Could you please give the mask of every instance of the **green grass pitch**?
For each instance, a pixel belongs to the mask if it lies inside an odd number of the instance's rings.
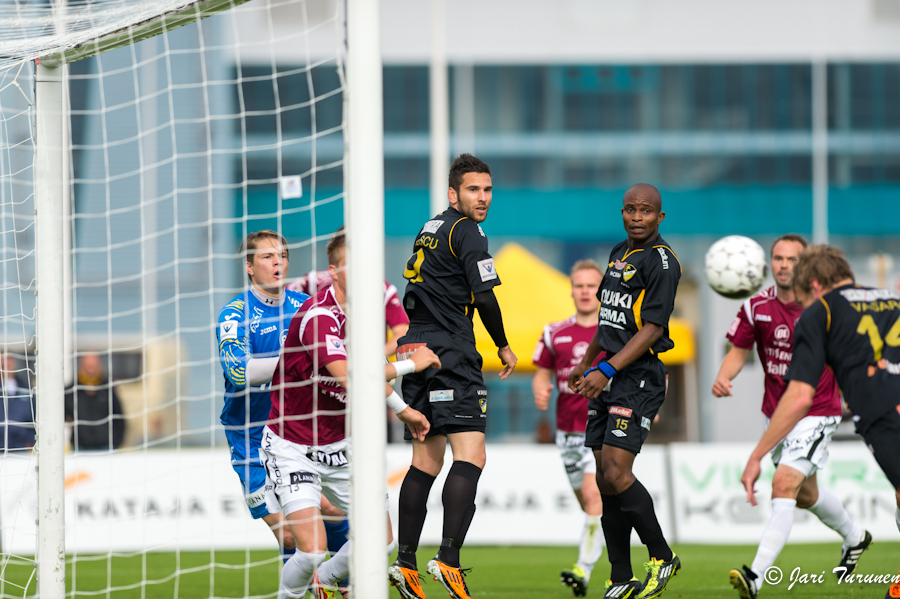
[[[70,560],[67,570],[69,592],[74,579],[78,597],[101,597],[113,599],[147,598],[272,597],[277,589],[279,565],[271,552],[214,552],[153,553],[128,557],[80,556],[74,569]],[[572,597],[571,591],[558,583],[559,571],[571,565],[577,554],[576,548],[554,547],[472,547],[462,549],[463,566],[473,568],[467,579],[473,598],[512,599]],[[763,587],[761,598],[826,598],[883,599],[888,588],[883,584],[838,584],[831,570],[838,562],[839,544],[788,544],[776,563],[784,572],[785,579],[780,585]],[[682,560],[683,568],[670,584],[664,596],[668,598],[738,598],[728,582],[728,569],[752,561],[756,547],[750,546],[684,545],[673,547]],[[860,561],[858,574],[891,575],[900,570],[900,543],[876,542]],[[8,562],[2,569],[1,597],[21,597],[26,595],[22,588],[33,574],[30,564]],[[604,553],[594,574],[588,597],[601,597],[609,566]],[[809,576],[825,574],[823,583],[797,583],[789,590],[791,571],[798,567]],[[430,579],[425,580],[424,590],[430,599],[445,599],[447,594],[440,585]],[[635,546],[631,554],[636,575],[643,581],[642,563],[646,558],[646,550]],[[420,572],[424,573],[424,564],[436,551],[432,546],[419,549]],[[35,585],[32,579],[26,596],[34,595]],[[389,597],[400,597],[392,589]],[[356,597],[365,599],[365,593],[359,592]]]

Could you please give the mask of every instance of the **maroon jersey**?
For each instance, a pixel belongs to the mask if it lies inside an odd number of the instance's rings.
[[[533,358],[533,362],[536,366],[553,370],[555,375],[559,394],[556,411],[557,429],[564,432],[584,432],[586,427],[588,406],[588,399],[572,391],[567,384],[568,377],[573,368],[581,361],[596,330],[596,326],[585,327],[578,324],[573,316],[565,320],[551,323],[545,326],[541,337],[537,344]],[[601,353],[592,365],[596,365],[604,356],[605,352]]]
[[[791,361],[793,351],[794,329],[803,309],[795,303],[784,304],[776,298],[776,288],[772,286],[747,299],[738,313],[726,336],[736,347],[751,350],[755,341],[758,355],[765,371],[765,392],[761,411],[770,419],[787,386],[784,376]],[[826,365],[817,385],[812,407],[807,414],[811,416],[836,416],[842,413],[839,391],[832,371]]]
[[[386,324],[390,328],[399,325],[409,325],[409,319],[403,307],[396,287],[385,281],[384,286],[384,299]],[[332,278],[327,271],[313,271],[289,284],[286,289],[302,292],[308,295],[313,296],[323,289],[332,285]]]
[[[271,403],[268,426],[282,438],[303,445],[324,445],[345,439],[346,388],[332,377],[326,367],[329,363],[348,359],[344,343],[346,316],[336,300],[330,285],[306,301],[292,319],[272,382]]]

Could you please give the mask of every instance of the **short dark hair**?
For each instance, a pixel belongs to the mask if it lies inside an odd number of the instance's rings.
[[[795,292],[798,290],[808,296],[811,290],[810,280],[815,279],[825,288],[833,287],[837,283],[846,279],[855,280],[851,267],[842,250],[833,246],[821,244],[809,246],[801,253],[798,263],[794,268],[793,285]]]
[[[449,173],[449,187],[453,188],[459,196],[461,184],[466,173],[478,173],[491,174],[490,168],[485,162],[474,156],[467,153],[463,153],[456,158],[452,164]]]
[[[274,230],[265,230],[265,229],[250,233],[239,248],[238,253],[248,262],[253,263],[257,247],[262,240],[271,239],[281,243],[286,256],[289,258],[289,250],[285,238]],[[249,273],[247,278],[250,279]]]
[[[341,226],[332,236],[326,247],[326,252],[329,265],[337,266],[345,254],[346,242],[346,238],[344,226]]]
[[[806,239],[800,235],[796,234],[789,233],[781,236],[775,240],[772,244],[770,251],[770,256],[774,252],[774,248],[778,243],[782,241],[786,241],[800,243],[804,251],[809,245]]]

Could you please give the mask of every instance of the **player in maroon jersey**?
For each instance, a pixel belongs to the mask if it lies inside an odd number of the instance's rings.
[[[409,327],[409,319],[403,307],[395,286],[385,280],[384,287],[384,300],[386,325],[390,333],[390,338],[385,345],[385,356],[389,357],[395,354],[397,347],[397,339],[405,335]],[[327,269],[323,271],[312,271],[290,283],[286,289],[302,292],[313,297],[320,291],[332,284],[332,278]]]
[[[594,260],[582,260],[575,263],[570,272],[572,294],[577,313],[567,319],[546,325],[534,353],[533,362],[538,368],[532,382],[536,408],[547,411],[553,388],[557,386],[559,394],[556,407],[556,442],[571,485],[581,508],[586,515],[577,561],[571,569],[561,572],[561,582],[572,588],[575,596],[585,596],[593,567],[602,553],[603,541],[600,518],[602,511],[602,502],[596,479],[596,466],[591,449],[585,446],[585,432],[589,399],[571,391],[568,385],[568,374],[581,360],[598,326],[599,301],[596,296],[603,276],[602,268]],[[606,356],[602,352],[597,361]]]
[[[311,581],[318,597],[326,596],[324,589],[334,589],[349,573],[349,543],[324,564],[326,537],[320,511],[321,498],[323,494],[333,506],[345,513],[349,510],[349,482],[348,441],[345,436],[347,356],[345,345],[346,262],[344,233],[340,232],[328,243],[329,270],[334,283],[306,301],[292,319],[272,381],[272,406],[262,439],[266,468],[296,543],[296,551],[284,565],[278,598],[298,598],[304,596]],[[386,384],[387,403],[408,427],[415,438],[424,440],[430,426],[424,415],[409,406]],[[384,366],[386,380],[441,365],[438,358],[428,347],[421,347],[406,360]],[[388,541],[393,544],[388,518]]]
[[[841,420],[842,410],[839,391],[832,371],[826,367],[821,374],[810,411],[771,452],[776,469],[772,482],[772,514],[767,524],[752,566],[730,571],[731,582],[743,599],[755,599],[767,568],[772,566],[788,538],[793,522],[794,506],[807,509],[843,537],[841,565],[852,573],[861,554],[871,543],[871,535],[850,518],[839,499],[829,491],[818,487],[816,472],[827,463],[829,442]],[[765,389],[762,411],[769,420],[788,384],[784,379],[793,353],[794,328],[803,308],[796,302],[792,286],[794,267],[807,243],[801,236],[789,234],[777,239],[772,246],[771,268],[776,284],[758,293],[744,302],[726,336],[733,345],[723,361],[712,390],[716,397],[731,396],[731,381],[742,369],[754,344],[765,371]]]

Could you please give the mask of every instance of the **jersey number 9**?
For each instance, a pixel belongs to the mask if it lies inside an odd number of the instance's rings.
[[[405,270],[403,274],[404,278],[413,283],[423,282],[424,280],[421,275],[420,270],[425,258],[424,249],[420,248],[416,253],[411,256],[407,262]]]

